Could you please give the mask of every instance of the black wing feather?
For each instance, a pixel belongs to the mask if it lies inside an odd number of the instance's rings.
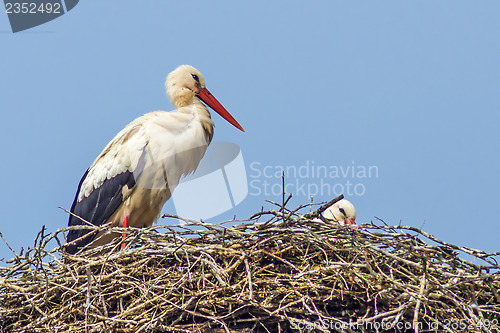
[[[144,157],[145,155],[144,150],[135,171],[126,171],[104,181],[102,185],[98,188],[93,190],[89,196],[78,202],[78,198],[81,187],[88,174],[89,170],[86,171],[79,184],[74,201],[70,210],[74,215],[69,216],[68,226],[83,225],[87,224],[79,218],[81,218],[97,226],[101,225],[107,222],[123,201],[122,188],[127,185],[129,189],[136,185],[136,180],[142,172],[144,167]],[[66,247],[66,251],[71,254],[75,254],[83,247],[93,241],[97,234],[92,234],[73,244]],[[70,230],[67,236],[67,242],[73,241],[90,233],[89,229],[81,230]]]
[[[135,178],[133,172],[128,171],[117,175],[110,179],[105,180],[101,186],[93,191],[89,196],[78,202],[78,196],[80,189],[82,183],[88,173],[88,169],[78,188],[71,210],[74,215],[70,215],[68,223],[69,226],[80,225],[85,225],[87,224],[76,216],[78,216],[94,225],[98,226],[107,222],[108,220],[118,208],[122,202],[123,197],[122,192],[122,188],[126,185],[131,189],[135,184]],[[93,241],[95,234],[86,237],[72,245],[68,246],[66,249],[68,253],[72,254],[76,253],[79,249]],[[67,236],[67,241],[70,242],[83,236],[91,232],[88,230],[70,230]]]

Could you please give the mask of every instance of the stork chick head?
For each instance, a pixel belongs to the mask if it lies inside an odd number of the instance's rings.
[[[205,81],[203,75],[195,68],[189,65],[181,65],[171,72],[167,77],[165,84],[166,93],[173,105],[177,108],[185,107],[194,103],[194,99],[201,89],[205,88]]]
[[[351,224],[355,225],[356,211],[352,203],[345,199],[342,199],[329,207],[322,213],[323,217],[329,220],[334,220],[332,221],[338,222],[342,224]]]

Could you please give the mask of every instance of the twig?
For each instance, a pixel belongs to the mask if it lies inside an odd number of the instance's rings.
[[[383,223],[360,225],[354,228],[316,220],[322,211],[342,197],[336,198],[310,213],[310,204],[291,209],[286,207],[290,197],[282,196],[280,204],[271,202],[274,209],[264,210],[254,215],[258,220],[230,221],[214,224],[167,215],[180,220],[183,224],[128,229],[128,249],[120,251],[120,239],[101,247],[88,247],[75,256],[64,253],[64,234],[70,230],[87,230],[91,233],[120,234],[124,229],[119,227],[84,225],[62,228],[48,235],[43,228],[35,240],[34,247],[15,255],[7,267],[0,268],[0,332],[43,332],[55,328],[59,331],[173,332],[197,331],[240,332],[319,331],[370,332],[370,325],[380,323],[413,324],[417,333],[432,323],[438,323],[443,331],[446,321],[491,322],[500,315],[500,268],[492,254],[446,243],[416,228],[404,226],[389,226]],[[364,321],[365,326],[350,326],[354,317]],[[461,258],[464,253],[476,259],[474,263]]]
[[[248,278],[249,294],[249,300],[253,300],[253,292],[252,281],[252,277],[248,261],[249,260],[245,257],[244,261],[247,274]]]

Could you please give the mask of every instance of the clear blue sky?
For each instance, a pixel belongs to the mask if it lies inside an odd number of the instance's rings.
[[[358,223],[370,222],[376,216],[391,224],[401,223],[421,228],[448,242],[494,252],[499,250],[500,130],[500,1],[406,1],[362,2],[342,1],[280,2],[256,1],[244,3],[231,1],[103,1],[81,1],[73,10],[50,23],[12,35],[6,14],[0,14],[0,100],[2,123],[0,134],[1,153],[0,230],[14,248],[29,247],[43,224],[50,232],[67,225],[67,216],[58,206],[70,208],[80,177],[109,140],[131,120],[149,111],[174,109],[164,94],[165,75],[180,64],[190,64],[202,71],[211,90],[247,131],[243,134],[215,114],[215,141],[231,141],[241,146],[250,185],[248,197],[239,205],[211,222],[236,216],[243,219],[260,209],[267,199],[279,201],[282,197],[265,193],[282,182],[271,170],[304,168],[302,176],[287,175],[288,188],[296,194],[289,207],[309,202],[309,193],[315,194],[315,201],[326,201],[336,196],[327,192],[327,185],[353,186],[347,198],[358,208]],[[356,175],[313,177],[312,166],[334,169],[356,167]],[[322,189],[315,193],[301,189],[301,185],[314,184]],[[12,257],[6,246],[0,241],[0,258]],[[172,203],[166,204],[164,212],[174,212]],[[372,175],[357,172],[372,166]]]

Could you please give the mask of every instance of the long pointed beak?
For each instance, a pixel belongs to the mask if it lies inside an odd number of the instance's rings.
[[[213,95],[206,88],[202,88],[198,94],[197,94],[200,99],[209,106],[221,116],[230,123],[237,128],[244,132],[244,130],[242,127],[231,115]]]

